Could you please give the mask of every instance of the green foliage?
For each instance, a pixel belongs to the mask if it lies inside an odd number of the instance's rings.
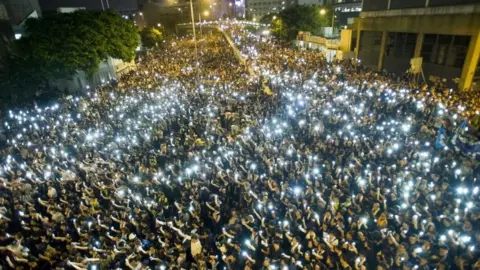
[[[282,11],[278,14],[276,19],[273,19],[273,14],[271,18],[272,28],[272,33],[281,39],[290,40],[295,39],[295,38],[299,31],[306,31],[315,34],[323,27],[328,26],[329,16],[332,12],[325,8],[315,6],[297,5],[288,8]],[[320,15],[320,9],[326,9],[326,15]]]
[[[142,45],[147,48],[151,48],[161,43],[163,39],[163,34],[158,29],[151,27],[145,27],[141,32],[141,37]]]
[[[278,17],[279,19],[279,15],[276,13],[271,13],[267,14],[262,17],[259,22],[265,24],[272,24]]]
[[[109,56],[126,61],[134,60],[136,49],[140,42],[137,28],[131,21],[123,19],[119,14],[112,10],[101,12],[90,12],[81,10],[73,13],[60,13],[42,17],[37,19],[26,20],[24,36],[15,43],[17,54],[10,57],[0,71],[7,79],[0,82],[4,88],[13,89],[22,89],[26,92],[32,89],[44,86],[51,79],[70,79],[79,69],[90,75],[97,71],[100,62]]]
[[[21,47],[23,51],[42,62],[54,72],[60,71],[67,75],[72,75],[79,69],[91,74],[97,71],[100,62],[109,56],[131,62],[135,55],[135,50],[139,43],[137,30],[131,22],[124,19],[114,11],[110,10],[96,13],[82,10],[72,13],[61,13],[36,19],[31,19],[26,22],[25,37],[20,40]]]
[[[104,12],[97,13],[98,19],[103,27],[100,29],[105,42],[106,51],[105,51],[108,56],[122,60],[127,62],[132,61],[135,57],[136,49],[140,44],[140,40],[138,30],[132,21],[123,19],[115,10],[108,10]]]

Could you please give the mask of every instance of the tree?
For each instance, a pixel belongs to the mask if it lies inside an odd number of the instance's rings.
[[[151,48],[158,45],[163,39],[163,34],[158,29],[151,27],[145,27],[141,32],[141,37],[142,45],[147,48]]]
[[[113,10],[101,12],[90,12],[81,10],[73,13],[61,13],[36,19],[30,19],[26,21],[25,37],[20,40],[22,50],[43,62],[54,71],[59,71],[66,75],[72,75],[79,69],[91,74],[97,70],[100,62],[109,56],[131,62],[135,55],[135,50],[139,44],[137,28],[129,21],[124,19]]]
[[[328,26],[328,16],[322,16],[319,10],[326,9],[326,13],[332,13],[325,8],[315,6],[299,5],[295,5],[284,10],[279,13],[275,20],[273,16],[271,17],[272,23],[272,33],[278,37],[283,39],[290,40],[295,39],[299,31],[306,31],[315,34],[323,27]],[[267,20],[270,18],[264,18]]]
[[[60,13],[27,20],[23,37],[15,43],[18,54],[10,58],[8,63],[0,70],[8,79],[2,82],[2,86],[9,88],[31,89],[40,87],[52,79],[69,79],[80,69],[88,74],[92,74],[98,70],[100,62],[109,56],[126,61],[131,61],[135,56],[135,52],[140,42],[137,28],[131,21],[123,19],[119,14],[112,10],[100,12],[90,12],[82,10],[72,13]]]
[[[278,13],[269,13],[265,15],[261,18],[259,22],[265,24],[272,24],[272,22],[273,22],[279,17]]]

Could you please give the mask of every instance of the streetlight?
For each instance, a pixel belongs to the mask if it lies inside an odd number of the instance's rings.
[[[332,30],[332,35],[333,37],[334,27],[335,13],[333,9],[332,14],[332,22],[331,26]],[[321,9],[320,11],[320,15],[326,15],[327,12],[326,9]]]
[[[157,27],[161,27],[161,24],[159,23],[158,22]]]
[[[201,13],[198,13],[200,26],[200,35],[202,35],[202,22]],[[203,14],[205,17],[209,16],[209,11],[207,10],[206,9],[203,13]]]
[[[183,12],[182,8],[178,8],[178,10],[181,14],[181,20],[183,23],[184,18],[183,17]]]
[[[277,16],[273,16],[273,18],[271,19],[276,20],[277,18]]]

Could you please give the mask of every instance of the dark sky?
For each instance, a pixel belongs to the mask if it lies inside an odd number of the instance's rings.
[[[102,10],[102,6],[101,2],[102,0],[39,0],[42,11],[54,11],[60,7],[84,7],[89,10]],[[109,4],[110,4],[110,8],[114,8],[120,11],[128,11],[137,9],[137,0],[108,0]],[[104,5],[107,9],[107,3],[106,5],[107,0],[103,0]]]

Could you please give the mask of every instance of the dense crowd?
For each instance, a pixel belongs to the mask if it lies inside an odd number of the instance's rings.
[[[452,101],[457,93],[431,92],[429,88],[409,89],[406,81],[369,71],[356,61],[327,63],[319,52],[302,52],[247,32],[234,24],[226,29],[257,74],[253,76],[240,64],[220,36],[203,37],[198,44],[198,55],[189,39],[174,39],[140,57],[137,69],[115,83],[75,96],[69,96],[49,106],[8,110],[2,122],[0,144],[0,264],[6,268],[31,269],[403,269],[480,269],[480,217],[479,190],[480,165],[478,161],[451,148],[435,149],[436,131],[441,126],[453,133],[457,131],[464,117],[475,115],[479,99]],[[271,96],[262,91],[265,84],[274,92]],[[460,128],[467,133],[468,125]]]

